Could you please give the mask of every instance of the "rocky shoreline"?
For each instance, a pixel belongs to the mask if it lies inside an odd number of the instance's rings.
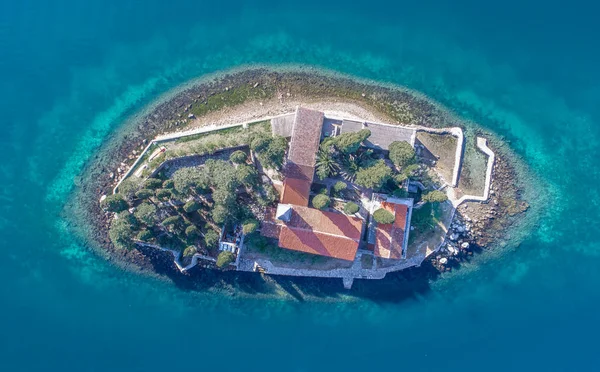
[[[257,274],[222,272],[195,268],[186,274],[180,274],[168,253],[151,250],[119,250],[114,248],[108,236],[109,215],[100,209],[98,201],[101,196],[110,192],[118,180],[150,140],[160,134],[186,129],[211,123],[222,123],[240,121],[241,115],[248,119],[285,112],[297,104],[326,102],[372,115],[371,119],[392,122],[401,122],[433,127],[462,126],[461,121],[435,103],[408,90],[396,89],[333,75],[324,75],[312,70],[298,70],[280,71],[261,68],[240,71],[188,86],[155,106],[137,120],[125,126],[108,140],[86,167],[81,177],[76,181],[77,187],[65,211],[65,215],[72,228],[85,244],[113,263],[125,269],[173,280],[180,288],[221,291],[225,288],[233,294],[246,293],[279,293],[275,288],[299,287],[311,295],[332,296],[343,291],[339,282],[325,279],[301,278],[281,278],[264,280]],[[465,203],[459,207],[446,242],[438,253],[431,256],[422,266],[391,274],[381,281],[359,281],[351,293],[363,297],[387,293],[396,298],[398,281],[413,283],[408,287],[420,288],[443,272],[451,269],[500,239],[516,220],[515,216],[528,209],[515,178],[517,174],[502,154],[496,160],[490,200],[487,204]],[[494,140],[490,146],[502,145]]]

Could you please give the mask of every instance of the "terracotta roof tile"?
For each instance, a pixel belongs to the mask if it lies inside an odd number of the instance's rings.
[[[284,204],[290,204],[295,205],[308,206],[311,183],[310,181],[303,180],[291,178],[286,178],[284,181],[283,191],[281,197],[280,202]]]
[[[283,248],[314,254],[347,260],[354,260],[358,247],[358,242],[348,238],[340,236],[334,236],[309,230],[293,229],[283,226],[279,238],[279,246]]]

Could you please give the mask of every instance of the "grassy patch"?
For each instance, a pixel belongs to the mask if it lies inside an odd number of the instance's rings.
[[[212,95],[202,102],[198,102],[193,104],[189,112],[199,117],[207,114],[210,112],[219,110],[225,107],[230,107],[238,105],[254,99],[267,99],[273,97],[275,91],[274,87],[260,85],[255,88],[253,85],[245,84],[238,87]]]

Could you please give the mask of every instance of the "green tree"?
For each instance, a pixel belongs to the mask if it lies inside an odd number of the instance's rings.
[[[190,167],[184,168],[175,171],[172,177],[173,185],[174,189],[179,193],[183,195],[188,195],[192,192],[196,192],[200,189],[204,189],[208,187],[210,178],[206,169],[204,168],[199,169]]]
[[[254,167],[246,165],[239,165],[236,170],[236,177],[239,182],[247,187],[251,187],[255,186],[258,182],[258,173]]]
[[[183,210],[187,213],[192,213],[200,209],[201,208],[201,204],[198,202],[194,200],[192,200],[183,205]]]
[[[390,224],[394,222],[395,218],[394,214],[385,209],[381,208],[374,212],[372,216],[377,223],[384,224]]]
[[[148,242],[154,237],[152,232],[151,231],[147,229],[144,229],[140,231],[137,236],[137,239],[141,241]]]
[[[162,187],[163,183],[164,182],[159,179],[155,178],[148,178],[144,183],[144,188],[149,189],[157,189]]]
[[[347,214],[352,215],[358,212],[360,208],[356,203],[352,202],[349,202],[345,204],[344,208],[344,212]]]
[[[415,153],[414,149],[408,142],[404,141],[393,141],[389,146],[389,158],[396,166],[400,167],[404,167],[413,163],[415,159]]]
[[[174,189],[174,181],[172,179],[168,179],[164,181],[162,185],[162,188],[169,189],[171,190]]]
[[[182,258],[186,260],[191,260],[192,256],[197,253],[197,250],[195,246],[191,245],[187,247],[186,247],[183,252],[182,254]]]
[[[392,176],[392,169],[386,165],[383,160],[379,160],[373,165],[367,168],[363,168],[358,171],[356,175],[356,184],[364,187],[377,190]]]
[[[185,229],[185,233],[188,238],[192,240],[198,239],[201,236],[200,231],[196,226],[192,225],[190,225]]]
[[[161,200],[165,201],[170,199],[172,196],[172,194],[170,190],[166,189],[157,189],[156,192],[156,197]]]
[[[216,204],[227,208],[231,206],[235,203],[236,199],[236,194],[234,190],[228,190],[225,188],[217,188],[212,194],[213,199]]]
[[[120,212],[125,210],[129,208],[129,206],[127,202],[121,194],[117,193],[118,194],[111,194],[105,197],[101,203],[101,207],[106,210],[112,212]]]
[[[223,251],[221,252],[220,252],[217,258],[217,262],[216,263],[217,267],[222,268],[227,266],[231,263],[235,261],[235,258],[234,254],[228,251]]]
[[[330,204],[331,202],[330,198],[327,195],[319,194],[315,196],[314,196],[312,200],[312,204],[314,208],[319,209],[323,209],[327,208]]]
[[[143,203],[137,206],[134,212],[134,216],[143,223],[148,226],[153,226],[156,220],[156,208],[154,205],[147,203]]]
[[[207,248],[216,248],[219,241],[219,234],[213,230],[208,230],[204,235],[204,241]]]
[[[137,198],[144,200],[151,198],[154,194],[154,192],[150,189],[142,189],[138,191],[135,194]]]
[[[116,248],[123,249],[130,249],[133,247],[132,238],[135,231],[135,227],[130,218],[124,216],[118,216],[112,220],[110,225],[109,232],[109,236],[113,244]]]
[[[139,184],[134,181],[132,177],[131,177],[124,179],[121,183],[118,188],[118,193],[122,195],[125,199],[130,199],[134,197],[135,193],[139,188]]]
[[[230,161],[236,164],[241,164],[246,162],[247,158],[247,154],[244,152],[240,150],[237,150],[230,155]]]
[[[362,142],[371,136],[371,131],[367,129],[363,129],[357,132],[352,132],[344,133],[336,137],[335,138],[335,147],[345,154],[356,153],[358,150]]]
[[[229,216],[229,212],[228,211],[224,206],[220,205],[217,205],[213,208],[212,213],[212,218],[214,222],[218,225],[223,225],[226,220]]]
[[[255,219],[247,219],[243,222],[242,227],[244,235],[245,234],[250,234],[256,231],[259,225],[259,222]]]
[[[250,143],[250,147],[252,151],[257,152],[261,152],[267,148],[269,144],[270,143],[269,138],[262,136],[256,136]]]
[[[260,150],[256,150],[257,156],[262,164],[265,168],[278,169],[282,166],[284,160],[285,152],[287,149],[288,144],[286,139],[280,136],[276,136],[267,140],[266,139],[267,144],[266,147],[262,147]]]
[[[317,154],[316,163],[316,173],[318,178],[322,180],[326,178],[334,175],[338,172],[340,167],[335,158],[331,146],[321,146]]]
[[[166,227],[175,227],[181,225],[183,221],[181,217],[177,215],[178,216],[172,216],[165,218],[162,222],[162,224]]]
[[[438,203],[447,201],[448,200],[447,196],[444,192],[437,190],[435,190],[423,195],[422,200],[426,202],[434,203]]]

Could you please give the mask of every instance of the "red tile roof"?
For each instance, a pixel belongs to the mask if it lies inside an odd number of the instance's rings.
[[[403,204],[390,203],[386,202],[382,202],[382,208],[386,209],[394,214],[396,218],[393,224],[377,224],[376,229],[376,238],[374,250],[374,255],[379,257],[391,259],[398,259],[402,258],[402,253],[404,242],[404,237],[408,212],[408,206]]]
[[[352,261],[355,258],[359,243],[351,239],[341,236],[330,235],[318,232],[308,230],[289,228],[284,226],[279,237],[279,246],[285,248],[297,251],[325,256]]]
[[[291,178],[285,178],[284,183],[283,190],[280,201],[283,204],[290,204],[295,205],[308,206],[311,183],[310,181]]]
[[[339,213],[322,211],[312,208],[293,206],[291,220],[283,226],[279,239],[279,246],[283,248],[331,257],[347,260],[353,260],[356,255],[362,231],[363,222],[360,218],[347,216]]]

